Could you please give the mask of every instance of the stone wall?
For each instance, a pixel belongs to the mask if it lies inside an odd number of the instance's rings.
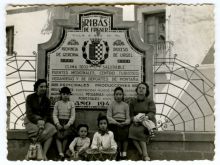
[[[206,160],[204,159],[213,160],[214,158],[214,148],[215,150],[214,141],[215,134],[212,132],[183,132],[166,131],[162,132],[156,132],[156,136],[148,146],[148,151],[150,156],[152,160]],[[29,145],[29,141],[26,134],[25,130],[10,130],[7,132],[8,146],[8,157],[7,155],[8,160],[24,160],[25,155],[27,151]],[[138,155],[133,145],[129,140],[128,155],[129,160],[138,160]],[[52,147],[49,151],[48,158],[55,161],[56,147]],[[92,134],[89,135],[92,137]]]

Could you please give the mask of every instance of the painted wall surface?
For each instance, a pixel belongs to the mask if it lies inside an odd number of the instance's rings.
[[[213,44],[215,39],[214,28],[214,6],[212,5],[185,6],[180,5],[178,6],[167,6],[167,13],[169,33],[169,39],[174,42],[173,52],[177,54],[179,59],[180,59],[191,65],[201,64],[206,55]]]
[[[37,51],[37,47],[39,43],[43,43],[47,41],[48,41],[51,36],[51,33],[43,33],[44,28],[47,26],[48,12],[49,11],[45,9],[40,11],[23,13],[11,14],[6,16],[6,26],[14,26],[14,51],[16,51],[18,55],[32,55],[32,51]]]

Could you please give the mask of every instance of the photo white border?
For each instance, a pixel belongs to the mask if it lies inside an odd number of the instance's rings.
[[[42,164],[40,163],[47,164],[64,164],[62,163],[69,164],[77,163],[75,162],[68,161],[62,162],[56,162],[52,161],[44,162],[40,162],[14,161],[7,161],[7,146],[6,123],[6,99],[5,95],[6,91],[5,87],[6,85],[5,80],[6,70],[5,72],[6,67],[5,62],[6,57],[5,54],[6,50],[5,45],[5,30],[6,12],[5,8],[7,4],[24,4],[22,5],[31,4],[53,4],[76,3],[91,3],[89,0],[81,0],[77,1],[71,0],[0,0],[0,32],[1,36],[0,45],[0,96],[0,104],[2,108],[5,104],[5,109],[1,108],[0,123],[1,121],[0,128],[1,131],[0,136],[0,161],[2,165],[9,164],[17,163],[28,164]],[[203,165],[212,164],[219,164],[220,162],[219,145],[220,147],[219,141],[220,137],[219,132],[220,134],[220,119],[219,121],[220,113],[220,102],[218,102],[220,98],[219,75],[220,77],[220,44],[219,40],[220,36],[219,37],[220,28],[219,24],[220,16],[220,0],[141,0],[135,0],[131,1],[125,0],[121,0],[115,1],[111,0],[105,1],[93,0],[92,3],[129,3],[142,3],[140,2],[147,3],[145,2],[154,3],[175,3],[190,4],[213,3],[215,6],[215,34],[216,38],[215,43],[215,81],[216,79],[215,86],[215,115],[216,121],[215,125],[216,129],[215,146],[215,153],[214,160],[212,161],[205,160],[199,161],[152,161],[148,163],[153,164],[163,165],[168,164],[186,164],[184,163],[191,164],[200,165],[205,164]],[[93,163],[97,164],[111,164],[107,161],[103,162],[80,162],[80,165],[89,163],[89,164]],[[131,161],[127,161],[125,162],[114,162],[116,163],[129,165],[135,163]],[[146,164],[149,162],[138,162],[138,164],[142,163]]]

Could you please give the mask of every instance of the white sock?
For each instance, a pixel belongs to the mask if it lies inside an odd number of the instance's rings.
[[[122,156],[125,157],[127,156],[127,153],[126,152],[122,152]]]
[[[59,153],[60,156],[64,157],[64,154],[63,153]]]

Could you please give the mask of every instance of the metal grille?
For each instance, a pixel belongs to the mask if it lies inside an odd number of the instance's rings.
[[[25,113],[25,100],[26,96],[33,92],[33,85],[36,80],[36,56],[38,55],[34,51],[32,55],[17,55],[17,53],[14,53],[13,56],[8,56],[6,60],[7,67],[6,70],[6,82],[7,84],[6,89],[8,104],[7,103],[8,110],[7,129],[22,129],[24,128],[23,123],[23,121]]]
[[[160,130],[169,130],[192,131],[214,131],[214,90],[215,84],[208,79],[198,69],[199,66],[197,64],[195,67],[185,63],[182,61],[176,58],[177,56],[173,58],[156,58],[154,69],[154,80],[155,98],[157,109],[157,118],[158,126]]]

